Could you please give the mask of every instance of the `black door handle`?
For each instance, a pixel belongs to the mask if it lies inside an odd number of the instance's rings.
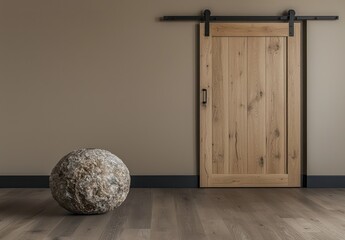
[[[207,93],[207,89],[202,89],[202,104],[206,105],[207,103],[207,97],[208,99]]]

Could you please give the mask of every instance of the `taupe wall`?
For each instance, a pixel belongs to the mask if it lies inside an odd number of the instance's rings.
[[[164,23],[157,20],[161,15],[182,14],[199,14],[200,10],[209,7],[216,15],[276,15],[287,9],[292,8],[302,15],[339,14],[342,20],[335,22],[310,22],[308,32],[309,36],[308,47],[308,174],[345,174],[345,67],[344,63],[345,49],[345,1],[341,0],[236,0],[187,0],[53,0],[0,0],[0,175],[27,174],[49,174],[52,167],[64,154],[76,148],[93,147],[109,149],[125,161],[132,174],[197,174],[197,117],[196,112],[197,56],[195,23]]]

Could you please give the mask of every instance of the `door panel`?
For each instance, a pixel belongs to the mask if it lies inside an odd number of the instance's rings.
[[[200,25],[200,86],[203,91],[207,91],[207,103],[202,105],[200,109],[200,186],[205,187],[269,187],[300,186],[300,45],[299,23],[295,24],[296,33],[294,37],[288,37],[288,24],[276,23],[227,23],[225,24],[212,24],[210,37],[205,37],[203,33],[204,25]]]
[[[213,93],[212,108],[212,123],[212,140],[213,144],[212,151],[212,156],[215,158],[212,162],[212,172],[221,174],[222,173],[229,173],[229,138],[227,133],[228,131],[229,124],[228,98],[228,38],[217,38],[212,41],[212,46],[213,52],[212,57],[212,61],[215,68],[212,72],[212,77],[213,81],[212,88]]]
[[[229,94],[229,100],[228,104],[229,114],[229,135],[230,143],[229,147],[230,155],[230,174],[247,173],[247,96],[246,92],[247,86],[247,38],[241,37],[231,37],[233,38],[228,38],[229,42]]]
[[[248,69],[252,69],[248,73],[247,86],[248,111],[247,116],[248,120],[248,173],[253,174],[262,174],[266,173],[266,130],[266,77],[265,65],[266,63],[266,42],[264,37],[252,37],[248,39]]]
[[[266,94],[267,98],[266,105],[266,118],[267,130],[266,134],[267,138],[267,166],[266,173],[271,174],[286,173],[285,168],[285,139],[286,135],[285,132],[286,128],[285,123],[285,114],[286,110],[285,97],[286,73],[286,55],[285,38],[279,37],[268,37],[266,40]]]

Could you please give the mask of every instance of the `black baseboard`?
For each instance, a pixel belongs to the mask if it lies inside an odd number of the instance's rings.
[[[131,176],[131,187],[138,188],[195,188],[199,187],[199,176],[195,175],[161,175],[147,176],[141,175],[143,176]]]
[[[26,175],[28,176],[0,176],[0,188],[49,188],[49,176],[44,175],[34,176]]]
[[[193,175],[162,175],[160,176],[156,175],[146,176],[148,175],[137,176],[133,175],[135,176],[131,176],[131,187],[136,188],[197,188],[199,185],[199,176]],[[46,176],[0,176],[0,188],[49,188],[49,176],[45,175]]]
[[[131,187],[136,188],[195,188],[199,187],[199,176],[195,175],[135,175],[131,177]],[[45,175],[46,176],[0,176],[0,188],[49,188],[49,176]],[[345,175],[340,175],[335,176],[331,175],[310,175],[308,176],[303,176],[304,187],[313,188],[345,188]]]
[[[306,186],[309,188],[345,188],[345,176],[343,175],[309,175],[307,176],[306,177]]]

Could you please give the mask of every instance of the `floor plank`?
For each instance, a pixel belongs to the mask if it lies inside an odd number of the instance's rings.
[[[168,240],[178,239],[178,226],[176,212],[176,208],[174,198],[173,190],[169,189],[155,189],[152,194],[152,208],[151,231],[151,239],[155,240],[159,240],[163,239]]]

